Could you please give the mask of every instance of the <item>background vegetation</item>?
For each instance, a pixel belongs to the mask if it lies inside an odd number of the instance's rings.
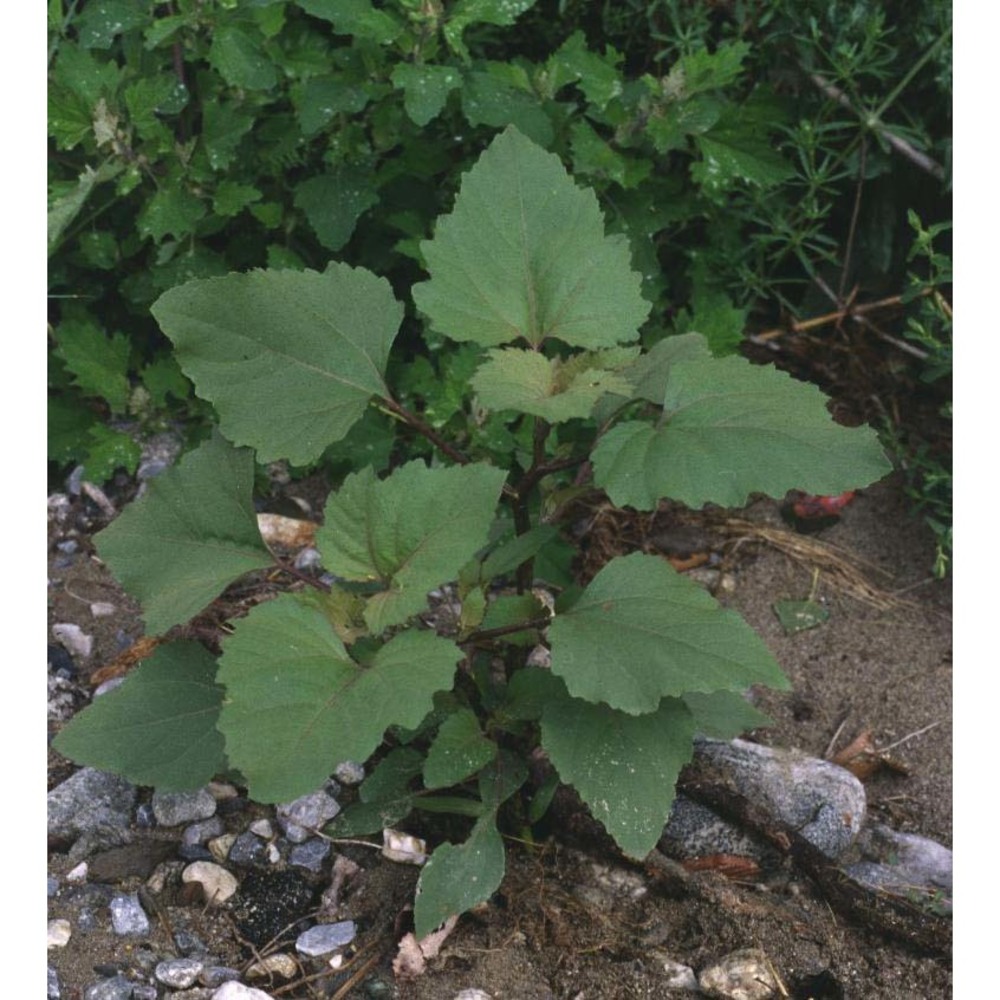
[[[612,229],[626,234],[653,313],[642,334],[646,346],[676,332],[701,331],[717,355],[739,350],[769,358],[835,393],[845,422],[879,425],[907,475],[908,489],[939,537],[938,572],[945,572],[950,548],[950,307],[951,12],[949,2],[591,0],[173,0],[52,0],[49,5],[50,468],[56,477],[79,463],[93,482],[136,468],[142,436],[171,425],[194,441],[207,433],[210,408],[194,396],[148,311],[164,290],[187,280],[257,267],[323,268],[332,257],[384,274],[401,295],[425,275],[419,247],[437,216],[450,208],[460,178],[500,128],[509,124],[559,156],[578,179],[595,189]],[[480,416],[467,380],[480,361],[480,348],[434,341],[412,314],[406,318],[395,379],[410,406],[473,452],[507,454],[519,427]],[[337,476],[372,461],[381,469],[426,447],[374,408],[322,461]]]

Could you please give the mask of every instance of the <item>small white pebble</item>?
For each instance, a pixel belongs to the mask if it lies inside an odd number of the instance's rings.
[[[48,948],[63,947],[69,942],[72,933],[72,929],[69,921],[65,919],[56,919],[48,921]]]
[[[65,876],[67,882],[76,883],[82,883],[86,881],[89,869],[87,861],[83,861],[76,866],[69,872]]]
[[[271,823],[267,818],[257,820],[250,824],[249,831],[264,839],[268,840],[272,838],[274,834],[273,828]]]
[[[223,902],[235,894],[238,887],[237,879],[228,871],[215,863],[204,861],[197,861],[187,866],[182,873],[182,881],[187,882],[198,882],[203,885],[206,899],[216,904]]]

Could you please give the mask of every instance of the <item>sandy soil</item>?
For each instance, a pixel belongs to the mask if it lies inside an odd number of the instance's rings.
[[[335,977],[287,989],[279,996],[361,998],[396,995],[403,1000],[450,998],[463,988],[478,987],[497,1000],[630,998],[666,996],[664,963],[668,958],[699,969],[738,948],[755,947],[765,951],[792,998],[937,999],[952,996],[949,963],[917,953],[836,916],[802,874],[789,869],[765,887],[719,882],[706,896],[674,898],[598,842],[569,845],[557,838],[535,850],[511,844],[507,880],[489,905],[463,919],[426,975],[410,983],[393,984],[389,964],[415,878],[364,851],[354,856],[366,869],[348,899],[359,917],[359,954]],[[776,725],[754,736],[774,746],[796,747],[819,756],[841,749],[866,729],[909,773],[886,769],[867,782],[870,816],[951,845],[951,632],[949,584],[930,579],[933,546],[921,523],[908,513],[898,485],[890,480],[864,492],[820,541],[837,545],[883,594],[896,594],[897,603],[879,608],[837,589],[831,575],[806,556],[795,559],[750,539],[728,550],[732,592],[720,591],[719,598],[739,610],[764,638],[794,684],[790,694],[760,693],[757,703],[772,715]],[[119,629],[140,634],[134,607],[123,601],[103,569],[83,555],[68,570],[51,570],[50,621],[76,621],[97,640],[87,669],[97,668],[116,654],[115,636]],[[63,982],[63,996],[73,998],[97,978],[95,963],[134,963],[135,949],[102,927],[49,954]],[[245,957],[226,920],[177,900],[173,918],[196,923],[224,961],[238,962]],[[811,597],[823,601],[831,614],[825,625],[786,636],[772,608],[775,600]],[[776,503],[762,502],[740,516],[760,525],[780,526]],[[112,618],[92,619],[86,601],[114,600],[120,609]],[[50,786],[72,770],[53,753],[50,757]],[[159,923],[149,944],[155,950],[169,948]],[[54,852],[49,871],[65,872],[66,858]],[[56,900],[49,917],[63,915]]]

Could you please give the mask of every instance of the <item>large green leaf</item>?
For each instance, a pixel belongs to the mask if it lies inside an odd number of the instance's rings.
[[[604,702],[614,708],[636,715],[655,711],[664,696],[678,696],[694,691],[739,690],[753,683],[785,688],[789,685],[761,639],[735,612],[722,608],[704,589],[679,574],[661,557],[637,553],[613,559],[596,575],[570,611],[556,616],[549,628],[553,673],[563,678],[571,695],[592,702]]]
[[[316,461],[328,445],[342,438],[362,415],[371,396],[388,394],[383,377],[389,351],[404,312],[387,281],[359,268],[333,262],[323,274],[312,271],[257,271],[189,282],[162,295],[152,307],[153,314],[175,346],[181,367],[195,384],[198,394],[216,404],[222,431],[235,442],[255,447],[262,462],[286,458],[298,465]]]
[[[168,792],[200,788],[224,765],[223,738],[216,726],[224,691],[215,681],[216,660],[198,643],[179,640],[160,647],[128,677],[120,687],[100,697],[74,719],[56,736],[54,747],[76,762],[122,774],[136,784],[151,785]]]
[[[497,829],[495,812],[491,811],[477,821],[466,841],[458,845],[444,843],[437,847],[421,873],[414,907],[415,931],[418,937],[426,936],[450,916],[461,914],[477,904],[486,901],[500,887],[505,869],[505,853],[502,839]]]
[[[694,722],[684,703],[674,698],[664,699],[655,711],[637,716],[565,696],[550,700],[544,708],[541,725],[541,742],[562,779],[573,786],[625,854],[636,859],[644,858],[659,840],[672,805],[678,773],[691,756]]]
[[[484,767],[497,755],[497,745],[483,735],[475,713],[468,709],[460,709],[442,723],[428,753],[423,769],[424,783],[427,788],[442,788],[457,784]]]
[[[835,494],[876,481],[892,470],[874,431],[869,428],[846,428],[831,420],[821,391],[769,366],[757,366],[735,356],[718,359],[679,361],[671,366],[666,387],[663,420],[657,425],[629,421],[614,428],[601,439],[593,453],[595,482],[606,490],[615,504],[651,511],[664,496],[698,508],[709,502],[731,507],[744,506],[750,493],[759,492],[778,497],[795,488],[818,494]]]
[[[413,287],[414,300],[436,329],[450,338],[494,347],[522,337],[535,347],[551,336],[573,346],[600,348],[634,340],[650,308],[639,292],[640,276],[631,269],[628,243],[624,236],[605,236],[602,216],[594,192],[577,188],[556,156],[542,150],[511,126],[494,140],[463,180],[453,213],[438,220],[434,239],[420,244],[432,278]]]
[[[477,371],[472,380],[472,385],[484,407],[491,409],[512,409],[538,416],[552,422],[588,417],[598,399],[607,394],[630,395],[630,384],[618,370],[635,357],[637,351],[621,348],[594,353],[579,354],[568,359],[548,358],[537,351],[508,348],[489,351],[489,358]]]
[[[729,739],[756,728],[773,725],[773,720],[748,702],[742,692],[726,691],[715,691],[710,693],[687,692],[682,698],[694,718],[696,731],[711,738]]]
[[[427,631],[411,630],[398,634],[376,652],[369,666],[360,666],[348,654],[327,617],[315,606],[286,595],[259,606],[237,624],[233,635],[225,642],[218,676],[228,692],[218,725],[225,735],[230,762],[247,777],[252,797],[266,803],[290,799],[319,787],[340,760],[365,760],[378,746],[388,726],[416,727],[432,708],[434,692],[451,687],[455,668],[462,655],[456,645]]]
[[[148,483],[148,494],[125,509],[95,540],[98,553],[127,591],[141,602],[148,631],[159,633],[191,618],[240,575],[270,565],[274,560],[260,537],[252,497],[254,461],[251,452],[235,448],[217,434],[181,459],[176,466]]]
[[[352,581],[379,582],[385,589],[368,600],[364,619],[375,634],[425,608],[427,591],[456,578],[460,569],[486,542],[506,473],[483,464],[431,469],[418,460],[397,468],[387,479],[379,481],[370,467],[348,477],[326,504],[324,526],[317,532],[316,543],[326,568],[337,575]]]

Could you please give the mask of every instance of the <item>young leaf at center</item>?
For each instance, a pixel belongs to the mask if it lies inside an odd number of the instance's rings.
[[[428,591],[456,577],[463,566],[486,542],[506,473],[483,464],[431,469],[418,460],[399,467],[387,479],[379,481],[370,467],[348,477],[326,505],[324,526],[317,532],[316,543],[327,569],[350,581],[379,582],[386,588],[369,600],[363,617],[374,634],[405,620],[425,606]]]
[[[434,238],[420,244],[431,278],[413,288],[413,299],[439,332],[453,339],[494,347],[523,337],[534,348],[552,336],[570,345],[593,349],[636,340],[650,307],[640,294],[640,275],[631,269],[629,245],[624,235],[605,236],[602,214],[593,191],[578,189],[555,155],[547,153],[511,126],[496,138],[465,177],[452,214],[439,219]]]

